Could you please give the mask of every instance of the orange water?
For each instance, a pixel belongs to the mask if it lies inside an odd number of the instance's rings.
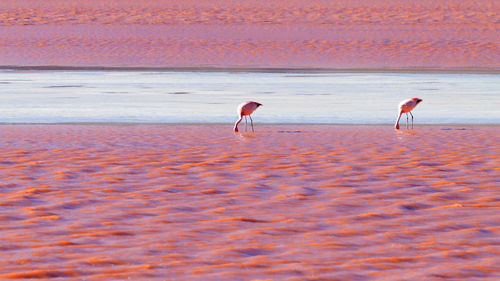
[[[0,23],[2,39],[0,43],[0,66],[10,65],[89,66],[198,67],[355,68],[475,68],[498,69],[500,65],[500,46],[498,38],[500,26],[500,6],[498,0],[379,0],[373,1],[351,0],[263,0],[241,1],[228,0],[206,1],[184,0],[171,1],[157,0],[140,1],[134,0],[51,0],[37,1],[1,0],[0,5]]]
[[[31,278],[65,280],[449,280],[499,280],[500,248],[500,169],[500,126],[419,126],[412,130],[394,131],[391,126],[259,125],[255,134],[232,135],[230,125],[1,125],[0,130],[0,280]]]

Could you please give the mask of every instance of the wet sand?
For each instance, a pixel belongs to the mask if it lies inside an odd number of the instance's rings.
[[[500,26],[500,6],[496,0],[448,0],[396,1],[392,0],[358,1],[259,0],[255,1],[162,1],[158,0],[142,1],[86,1],[66,0],[24,1],[2,0],[0,4],[0,25],[2,29],[0,65],[114,66],[124,67],[238,67],[375,68],[498,69],[500,65],[498,34]]]
[[[111,280],[290,280],[499,280],[500,232],[499,196],[500,174],[500,126],[418,126],[413,130],[394,131],[391,126],[277,125],[257,125],[255,134],[232,135],[231,124],[223,125],[0,125],[0,235],[0,279]]]

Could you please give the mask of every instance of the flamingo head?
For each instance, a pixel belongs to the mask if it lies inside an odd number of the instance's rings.
[[[422,99],[418,98],[413,98],[414,102],[415,100],[417,105],[418,104],[423,101]]]
[[[256,103],[257,109],[260,105],[261,106],[263,105],[260,103]]]

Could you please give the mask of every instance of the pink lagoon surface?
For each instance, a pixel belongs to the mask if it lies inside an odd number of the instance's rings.
[[[390,126],[258,125],[255,134],[232,135],[231,125],[143,125],[1,125],[0,144],[1,197],[0,202],[0,279],[109,280],[437,280],[499,280],[500,230],[500,169],[500,126],[419,126],[412,130],[395,131]]]
[[[26,1],[2,0],[0,4],[0,65],[114,66],[129,67],[289,67],[345,68],[435,68],[498,69],[500,62],[500,2],[495,0],[438,0],[404,1],[388,0],[366,1],[357,0],[323,1],[296,0],[292,1],[263,0],[249,1],[194,1],[190,0],[170,1],[100,1],[94,0],[82,1],[68,0]]]
[[[318,280],[343,281],[500,280],[500,123],[496,106],[500,60],[500,2],[495,0],[265,1],[194,1],[0,0],[0,8],[0,212],[0,280]],[[252,96],[265,104],[256,122],[256,133],[233,134],[231,123],[236,105]],[[417,94],[425,101],[417,110],[415,130],[393,130],[397,102]],[[291,72],[295,69],[353,69],[354,74]],[[104,71],[105,67],[153,68],[142,73]],[[383,75],[359,74],[357,69],[390,72]],[[348,123],[352,125],[316,125],[307,123]],[[149,122],[179,122],[175,124],[145,124]],[[431,68],[445,72],[434,77]],[[391,72],[403,69],[404,75]],[[427,70],[417,75],[411,71]]]

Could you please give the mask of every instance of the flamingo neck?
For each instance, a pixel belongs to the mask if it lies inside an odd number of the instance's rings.
[[[403,113],[401,110],[395,124],[395,129],[399,130],[400,129],[399,124],[400,119]]]
[[[242,121],[243,117],[243,115],[240,115],[240,118],[235,122],[234,129],[233,128],[234,132],[238,132],[238,124]]]

